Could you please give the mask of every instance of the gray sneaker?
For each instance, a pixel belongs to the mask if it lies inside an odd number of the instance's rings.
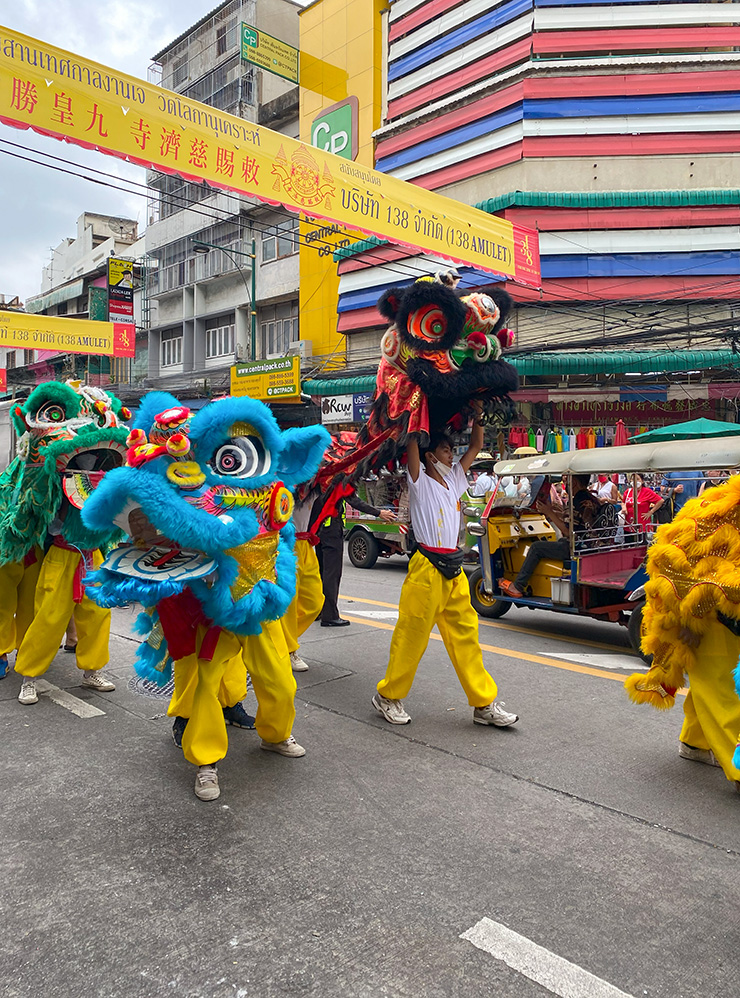
[[[35,678],[31,677],[23,677],[20,691],[18,697],[19,703],[27,705],[38,703],[38,696]]]
[[[115,684],[103,678],[100,673],[100,670],[87,670],[83,672],[83,679],[80,685],[87,688],[90,688],[99,692],[111,692],[115,690]]]
[[[505,705],[504,702],[496,700],[490,704],[480,708],[475,708],[473,718],[475,724],[490,725],[500,727],[504,727],[512,725],[518,721],[519,716],[503,709]]]
[[[685,759],[716,767],[720,766],[711,750],[706,750],[694,747],[679,741],[679,756]]]
[[[398,725],[410,723],[412,719],[405,710],[402,701],[390,699],[384,697],[377,692],[371,701],[375,708],[389,723]]]
[[[272,743],[262,739],[260,747],[264,750],[274,752],[282,755],[286,757],[297,758],[306,755],[306,750],[296,742],[295,738],[291,735],[286,740],[276,743]]]
[[[217,799],[220,795],[220,789],[218,779],[217,767],[213,765],[205,765],[199,767],[196,776],[194,791],[196,795],[200,800],[209,801]]]

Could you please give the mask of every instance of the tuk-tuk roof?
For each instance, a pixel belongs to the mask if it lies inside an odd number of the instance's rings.
[[[526,475],[599,474],[661,472],[695,470],[719,470],[740,468],[740,437],[710,438],[594,448],[497,461],[494,471],[498,475]]]

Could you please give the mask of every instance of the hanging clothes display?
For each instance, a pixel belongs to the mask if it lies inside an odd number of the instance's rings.
[[[548,429],[544,449],[545,453],[557,453],[557,447],[555,434],[552,429]]]

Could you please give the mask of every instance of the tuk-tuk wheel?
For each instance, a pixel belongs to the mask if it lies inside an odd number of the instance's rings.
[[[511,606],[510,602],[502,601],[487,593],[483,587],[482,569],[478,568],[468,577],[472,605],[479,615],[489,618],[498,618],[507,613]]]
[[[631,613],[627,627],[629,640],[633,648],[647,665],[652,665],[653,656],[643,653],[641,646],[643,612],[646,604],[644,600],[637,604]]]
[[[354,567],[368,569],[374,567],[379,555],[380,549],[377,539],[365,529],[359,528],[352,532],[348,540],[348,555]]]

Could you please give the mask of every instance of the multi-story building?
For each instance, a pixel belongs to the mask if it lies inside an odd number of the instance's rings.
[[[76,236],[65,238],[52,252],[50,262],[42,269],[41,292],[25,301],[25,312],[82,319],[108,321],[107,263],[110,256],[131,260],[133,269],[138,276],[138,266],[134,263],[143,252],[143,244],[138,235],[138,226],[135,220],[86,212],[78,217]],[[145,364],[147,344],[140,335],[142,324],[140,297],[135,289],[134,298],[134,320],[137,325],[137,360],[69,354],[46,350],[23,350],[0,347],[0,366],[8,370],[8,395],[51,378],[80,376],[95,384],[129,384]]]
[[[182,392],[227,389],[230,368],[236,360],[280,356],[299,350],[297,218],[253,200],[150,170],[146,178],[151,194],[146,242],[148,274],[147,293],[152,315],[149,333],[149,384]],[[244,61],[241,54],[242,23],[253,26],[297,48],[299,6],[287,0],[227,0],[155,55],[150,78],[167,88],[295,138],[298,134],[298,88],[295,83]]]
[[[740,192],[737,188],[740,37],[740,6],[730,3],[584,2],[580,0],[391,0],[378,61],[384,80],[382,121],[374,132],[376,169],[539,230],[543,289],[510,288],[520,305],[512,319],[520,348],[536,355],[516,359],[524,378],[523,407],[529,416],[564,423],[593,423],[607,408],[638,425],[642,420],[669,421],[688,414],[736,417],[740,401],[733,342],[740,332],[736,304],[740,283]],[[439,267],[440,262],[370,238],[338,250],[339,292],[336,323],[351,371],[374,363],[383,322],[374,305],[383,289]],[[492,278],[462,266],[462,287],[474,288]],[[302,49],[323,43],[319,33],[301,39]],[[315,395],[327,391],[327,385],[309,387]],[[328,11],[334,0],[319,0]]]

